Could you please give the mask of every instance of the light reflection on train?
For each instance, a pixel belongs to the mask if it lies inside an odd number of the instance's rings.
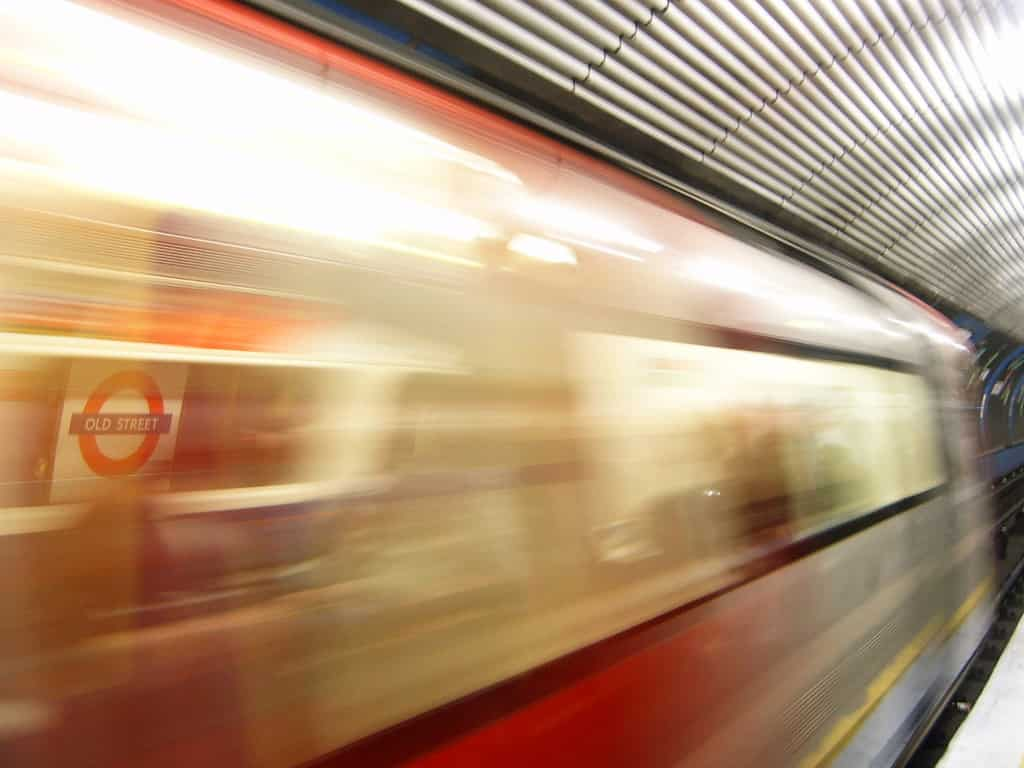
[[[682,203],[628,176],[353,55],[225,2],[153,3],[141,12],[44,0],[1,8],[0,322],[0,467],[3,630],[0,634],[0,751],[7,765],[294,765],[320,759],[342,764],[814,765],[837,756],[880,695],[986,600],[991,548],[960,380],[969,354],[949,325],[886,286],[850,272],[820,272],[701,223]]]

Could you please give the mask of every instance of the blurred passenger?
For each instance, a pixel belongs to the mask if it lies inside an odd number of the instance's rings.
[[[787,414],[779,407],[769,406],[760,410],[748,411],[739,417],[738,447],[732,458],[732,475],[740,490],[740,495],[743,500],[742,526],[751,545],[757,548],[779,543],[788,539],[792,533],[793,501],[786,455],[789,434]]]

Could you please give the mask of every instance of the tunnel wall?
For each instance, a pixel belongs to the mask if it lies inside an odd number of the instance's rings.
[[[952,319],[971,334],[971,343],[975,350],[972,367],[968,375],[968,400],[975,409],[981,444],[986,460],[986,470],[993,481],[1024,467],[1024,345],[1018,340],[992,329],[972,316],[962,315]]]

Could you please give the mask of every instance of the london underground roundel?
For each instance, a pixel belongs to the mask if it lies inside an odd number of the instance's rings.
[[[182,398],[189,364],[174,362],[81,359],[72,361],[66,386],[57,447],[54,460],[51,502],[59,502],[80,496],[79,481],[91,478],[116,478],[140,474],[166,473],[171,469],[179,424]]]
[[[93,390],[81,412],[72,414],[69,432],[78,436],[78,445],[83,460],[97,475],[116,476],[135,473],[150,459],[157,447],[161,436],[170,432],[173,418],[171,414],[165,413],[163,397],[158,384],[152,377],[141,371],[127,370],[110,375]],[[137,448],[124,456],[111,456],[104,452],[97,438],[102,435],[137,435],[141,437]],[[111,398],[124,391],[130,391],[138,394],[147,404],[144,412],[111,412],[103,408]]]

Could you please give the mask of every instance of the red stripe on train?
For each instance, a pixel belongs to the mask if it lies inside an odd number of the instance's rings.
[[[499,767],[584,765],[593,766],[674,766],[716,733],[722,733],[738,711],[749,710],[755,680],[772,662],[786,656],[786,631],[764,632],[771,622],[783,630],[784,612],[773,610],[772,601],[779,596],[771,591],[724,600],[710,596],[528,672],[369,737],[311,763],[308,768],[366,768],[402,764],[428,768],[469,765]],[[762,765],[772,765],[774,757],[763,753]],[[749,643],[754,635],[762,635],[762,642]]]

